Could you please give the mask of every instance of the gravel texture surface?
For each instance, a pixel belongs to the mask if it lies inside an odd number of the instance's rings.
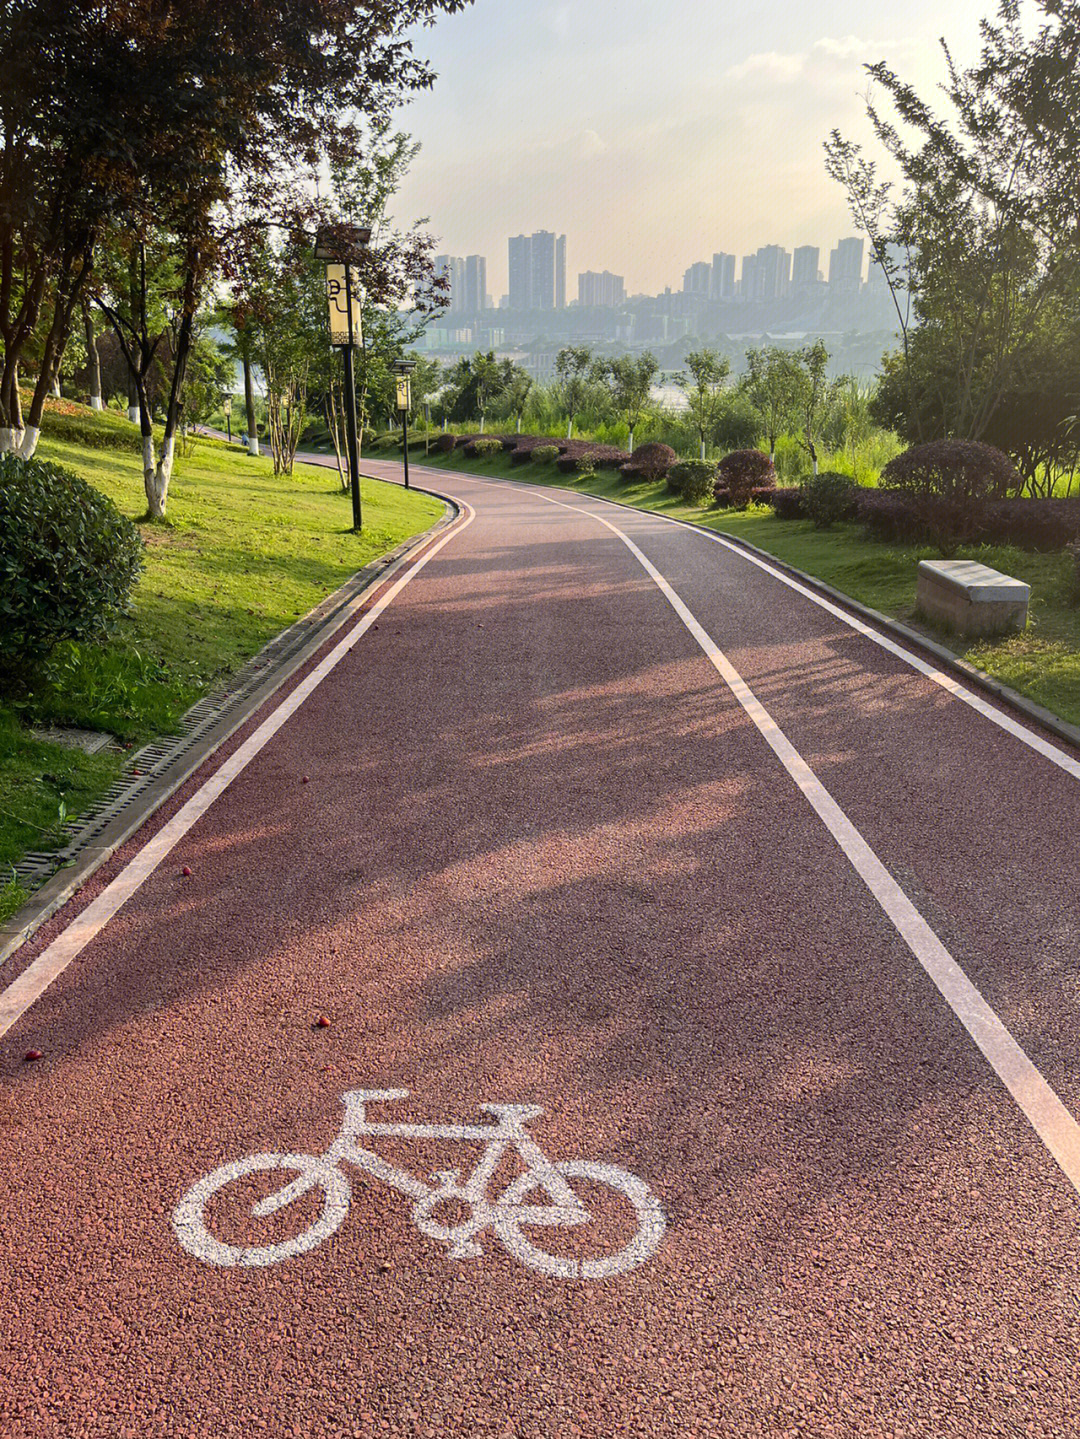
[[[1080,1199],[679,619],[627,548],[591,516],[603,513],[641,547],[731,659],[1066,1102],[1080,1109],[1076,1048],[1080,858],[1077,782],[842,624],[703,536],[589,501],[493,484],[442,474],[430,483],[468,501],[478,516],[439,552],[111,922],[0,1043],[0,1434],[6,1436],[664,1436],[1067,1436],[1080,1431]],[[411,1097],[369,1108],[370,1120],[477,1124],[485,1101],[541,1105],[529,1131],[549,1158],[607,1162],[640,1178],[664,1208],[668,1229],[645,1263],[607,1280],[558,1280],[520,1262],[488,1227],[479,1257],[457,1258],[416,1226],[411,1198],[344,1163],[352,1198],[341,1228],[316,1248],[267,1267],[211,1267],[180,1247],[171,1216],[188,1187],[226,1162],[260,1152],[323,1154],[339,1132],[345,1090],[407,1088]],[[319,1218],[315,1193],[259,1220],[251,1205],[281,1184],[251,1176],[207,1206],[207,1226],[227,1242],[250,1247],[286,1241]],[[579,1260],[627,1244],[636,1223],[624,1197],[582,1181],[589,1225],[528,1231],[533,1244]],[[364,1141],[420,1178],[477,1161],[478,1144],[391,1138]],[[139,848],[140,835],[2,973],[7,984]],[[506,1155],[490,1191],[518,1172]]]

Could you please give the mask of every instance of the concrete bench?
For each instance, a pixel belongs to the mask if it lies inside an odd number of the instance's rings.
[[[964,560],[919,561],[917,592],[917,609],[928,620],[964,635],[981,636],[995,635],[1023,629],[1026,624],[1030,590],[1029,585],[974,561]]]

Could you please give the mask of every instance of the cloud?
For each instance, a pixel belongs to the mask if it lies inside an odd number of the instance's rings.
[[[872,48],[880,48],[851,35],[841,38],[835,38],[825,37],[815,41],[814,48],[822,51],[832,57],[844,59],[852,58],[865,53]]]
[[[764,52],[751,55],[740,63],[727,69],[724,79],[738,81],[757,76],[780,82],[792,81],[802,74],[807,57],[803,54],[784,54],[777,52]]]
[[[595,129],[585,129],[576,137],[576,152],[581,159],[593,159],[607,152],[610,148],[608,144]]]

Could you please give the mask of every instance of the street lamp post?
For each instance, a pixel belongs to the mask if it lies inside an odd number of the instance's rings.
[[[403,357],[393,361],[396,378],[396,395],[397,407],[402,416],[403,440],[404,488],[409,489],[408,424],[408,416],[411,405],[411,395],[410,376],[416,366],[416,361]]]
[[[360,532],[362,521],[356,417],[354,348],[362,343],[360,286],[353,261],[370,240],[370,229],[336,226],[318,231],[315,246],[316,257],[326,262],[326,284],[330,321],[330,345],[341,348],[343,357],[345,400],[346,434],[354,532]]]
[[[224,413],[227,423],[228,441],[231,445],[231,419],[232,395],[227,395],[224,400]]]

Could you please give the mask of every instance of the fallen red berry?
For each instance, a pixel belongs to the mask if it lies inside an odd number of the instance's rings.
[[[309,783],[309,776],[305,775],[302,778],[302,783],[305,784]]]
[[[41,1051],[35,1049],[31,1049],[25,1052],[24,1059],[26,1061],[34,1061],[40,1059],[42,1055]]]
[[[183,876],[188,877],[192,876],[192,871],[190,866],[184,865],[181,872]]]
[[[324,1028],[330,1026],[330,1021],[326,1015],[320,1015],[316,1021],[317,1027]]]

